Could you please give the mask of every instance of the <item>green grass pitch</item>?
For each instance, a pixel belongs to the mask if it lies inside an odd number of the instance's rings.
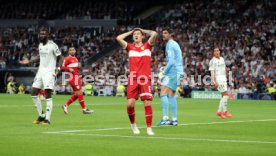
[[[171,127],[153,127],[155,134],[154,136],[147,136],[145,127],[144,110],[141,100],[136,102],[136,121],[141,133],[140,135],[132,135],[126,111],[126,99],[119,97],[84,97],[88,107],[95,110],[94,114],[90,115],[83,115],[78,102],[73,103],[69,108],[69,114],[65,115],[60,106],[65,103],[70,96],[54,95],[54,106],[50,126],[36,125],[32,124],[32,121],[37,118],[37,113],[32,102],[30,95],[12,95],[0,94],[0,156],[65,156],[76,155],[85,156],[89,155],[102,156],[144,156],[148,155],[153,156],[189,156],[193,155],[208,156],[228,155],[233,156],[243,156],[247,155],[252,156],[276,156],[276,101],[263,101],[233,100],[229,101],[228,107],[234,118],[222,120],[215,115],[219,100],[178,99],[178,110],[179,126]],[[162,114],[160,100],[156,97],[153,101],[153,126],[161,119]],[[45,102],[43,102],[43,107],[45,111]]]

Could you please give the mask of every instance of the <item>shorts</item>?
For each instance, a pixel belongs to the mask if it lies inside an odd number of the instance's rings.
[[[82,91],[82,86],[81,79],[78,77],[74,77],[73,79],[68,82],[72,88],[74,92],[75,91]]]
[[[219,92],[224,93],[222,92],[227,92],[228,88],[227,90],[227,83],[219,83],[218,86],[218,88],[217,88]]]
[[[131,79],[133,80],[132,84],[129,78],[128,82],[127,95],[127,99],[135,98],[137,101],[140,93],[140,97],[141,101],[146,101],[144,100],[152,101],[152,93],[151,84],[151,80],[143,79],[137,80],[139,79]]]
[[[172,90],[175,91],[176,91],[177,87],[179,83],[176,81],[180,79],[177,78],[177,76],[167,76],[167,75],[162,79],[161,84],[161,86],[163,86],[167,87]]]
[[[32,85],[33,88],[44,89],[48,89],[52,90],[54,89],[55,79],[54,72],[38,72],[35,77],[34,80],[33,84]]]

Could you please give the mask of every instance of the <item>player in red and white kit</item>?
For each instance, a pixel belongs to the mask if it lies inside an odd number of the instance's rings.
[[[157,34],[155,31],[145,30],[138,28],[136,28],[131,31],[125,33],[118,36],[116,39],[121,46],[122,47],[127,50],[129,58],[129,66],[130,66],[127,91],[127,112],[131,123],[131,127],[134,134],[141,134],[135,122],[135,101],[138,100],[139,94],[141,99],[144,103],[145,115],[147,127],[147,135],[154,135],[154,132],[152,130],[152,108],[151,103],[152,99],[151,80],[151,55],[152,47],[156,40]],[[124,39],[132,35],[134,43],[127,43]],[[146,35],[150,36],[148,40],[144,43],[141,41],[145,38],[145,34]]]
[[[69,81],[68,81],[73,90],[73,94],[66,104],[62,106],[62,108],[65,114],[68,114],[68,107],[71,105],[69,104],[73,103],[77,98],[83,110],[83,114],[90,114],[94,111],[93,110],[89,110],[86,106],[84,102],[84,100],[82,92],[82,87],[81,78],[79,72],[80,66],[78,60],[75,56],[76,51],[74,47],[70,47],[68,52],[69,56],[65,57],[63,64],[60,68],[60,70],[64,71],[68,71],[68,77]]]

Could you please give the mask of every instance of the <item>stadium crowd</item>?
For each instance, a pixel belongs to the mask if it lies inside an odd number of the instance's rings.
[[[192,2],[188,1],[182,2],[164,7],[161,11],[152,16],[148,21],[148,26],[159,33],[159,38],[152,54],[152,72],[157,74],[164,61],[164,43],[161,36],[163,26],[170,26],[174,31],[174,36],[181,46],[183,54],[184,71],[188,77],[184,82],[183,88],[188,95],[191,90],[214,90],[210,85],[198,84],[197,78],[201,75],[203,77],[210,74],[208,70],[208,65],[212,55],[212,49],[215,45],[220,48],[227,65],[232,73],[233,79],[233,85],[229,88],[237,90],[240,93],[250,93],[254,92],[261,93],[265,92],[266,88],[272,86],[276,87],[276,62],[275,19],[273,9],[270,1],[265,0],[261,2],[253,1],[243,1],[231,2],[224,0],[221,1],[215,0],[212,3],[201,1]],[[119,25],[111,31],[103,33],[100,36],[94,29],[82,28],[64,28],[51,31],[52,37],[57,42],[64,54],[67,51],[68,45],[73,43],[77,48],[79,60],[83,63],[87,57],[98,53],[108,46],[114,39],[117,34],[130,30],[135,26],[119,26]],[[0,39],[0,46],[1,50],[0,63],[2,67],[14,64],[19,59],[23,57],[37,57],[36,43],[38,43],[37,38],[37,27],[30,27],[28,28],[7,28],[1,31],[3,33]],[[111,56],[108,56],[97,62],[93,62],[91,66],[86,68],[86,73],[93,76],[106,74],[118,76],[128,74],[128,57],[124,50],[120,49],[115,51]],[[89,15],[102,18],[103,14],[98,16],[86,10],[90,8],[89,6],[97,7],[97,4],[91,4],[87,2],[83,6],[77,7],[69,12],[69,15],[84,16],[89,12]],[[196,82],[192,81],[191,75],[194,75]],[[107,14],[113,15],[111,11]],[[105,8],[110,7],[107,4]],[[117,14],[121,17],[120,13]]]
[[[80,3],[79,1],[73,0],[69,2],[62,0],[51,0],[43,1],[29,0],[25,1],[15,0],[6,1],[1,3],[0,10],[0,19],[65,19],[69,20],[76,19],[82,19],[86,20],[95,19],[117,19],[127,21],[131,21],[140,10],[143,10],[148,3],[143,1],[133,0],[129,2],[125,0],[114,0],[112,1],[108,0],[94,1],[88,0],[84,0]]]
[[[197,78],[200,74],[203,77],[210,74],[208,70],[208,65],[212,55],[212,47],[216,46],[220,48],[233,77],[233,84],[230,88],[236,90],[240,93],[250,93],[254,92],[263,93],[270,86],[276,87],[276,65],[275,18],[271,15],[272,7],[269,1],[262,3],[252,3],[248,8],[244,10],[243,5],[236,5],[227,1],[214,1],[212,4],[202,1],[199,3],[185,2],[165,8],[163,12],[151,18],[152,28],[159,33],[159,41],[156,45],[152,55],[152,70],[156,76],[164,60],[164,54],[163,50],[164,46],[161,35],[163,26],[169,26],[174,30],[175,38],[181,45],[184,59],[184,68],[185,72],[188,77],[183,87],[188,93],[191,90],[212,90],[211,85],[198,84]],[[91,74],[95,73],[100,74],[108,73],[115,75],[127,75],[128,63],[127,56],[122,49],[115,53],[115,54],[104,59],[103,61],[92,64],[91,70]],[[191,75],[194,75],[195,82],[192,81]]]

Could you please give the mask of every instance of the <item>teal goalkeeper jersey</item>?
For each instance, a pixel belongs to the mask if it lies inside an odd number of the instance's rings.
[[[166,75],[171,76],[177,76],[177,74],[183,74],[183,64],[182,53],[179,44],[175,41],[171,39],[167,42],[165,51],[166,57],[166,65],[163,70]]]

